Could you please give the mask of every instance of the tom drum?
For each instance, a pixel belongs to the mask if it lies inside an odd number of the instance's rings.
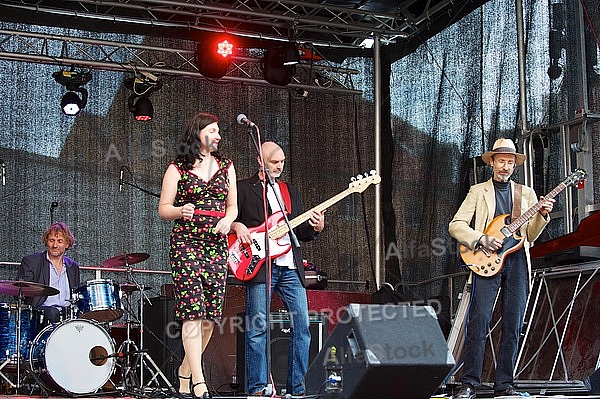
[[[91,280],[82,285],[75,290],[75,294],[77,299],[76,303],[79,310],[82,313],[80,317],[86,319],[92,319],[101,322],[108,322],[116,320],[123,315],[123,309],[121,303],[121,293],[120,286],[111,280],[107,279],[100,279],[96,280]]]
[[[31,343],[34,339],[40,330],[42,317],[40,312],[28,305],[23,305],[18,312],[18,306],[14,304],[0,303],[0,359],[6,359],[14,357],[17,353],[17,320],[20,311],[21,320],[20,339],[21,358],[26,360]]]

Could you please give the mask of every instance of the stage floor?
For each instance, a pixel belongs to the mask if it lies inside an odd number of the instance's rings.
[[[529,397],[532,399],[546,399],[550,398],[555,399],[600,399],[600,395],[596,394],[594,395],[533,395]],[[87,395],[83,397],[94,399],[110,399],[114,398],[127,399],[146,398],[141,396],[107,396],[103,395],[99,396]],[[43,396],[29,396],[18,394],[20,395],[0,395],[0,399],[37,399],[46,398]],[[211,398],[220,398],[224,399],[231,398],[257,398],[241,394],[229,395],[215,395]],[[326,396],[308,395],[303,398],[307,399],[312,398],[316,399],[320,398],[337,399],[337,398],[342,399],[347,397],[342,394],[338,394],[338,396]],[[431,396],[431,399],[450,399],[452,396],[443,395],[435,396]],[[60,399],[67,398],[67,396],[58,396],[50,395],[49,399]],[[493,398],[493,395],[478,395],[477,399],[488,398]],[[396,399],[427,399],[425,398],[405,398],[399,393]],[[147,398],[154,399],[161,398],[158,396],[147,396]],[[380,399],[376,397],[371,397],[369,398],[355,398],[358,399]],[[276,398],[291,398],[293,397],[277,396],[273,396]],[[170,396],[163,396],[164,399],[170,399]],[[385,399],[391,399],[393,398],[386,397]],[[514,397],[505,397],[508,398],[516,398]]]
[[[0,385],[0,399],[66,398],[151,399],[180,399],[175,387],[170,384],[165,384],[165,380],[154,379],[147,373],[148,383],[142,387],[131,380],[131,384],[123,384],[113,378],[97,385],[90,385],[90,376],[85,373],[77,373],[77,379],[65,380],[65,385],[61,386],[55,383],[44,374],[39,378],[28,378],[32,376],[39,376],[27,372],[17,392],[13,384],[9,385],[5,379]],[[460,383],[451,382],[430,394],[426,391],[421,393],[409,392],[403,395],[401,391],[399,381],[386,381],[386,386],[379,386],[373,387],[373,393],[366,396],[358,392],[353,393],[349,390],[358,388],[349,384],[343,392],[312,392],[307,384],[307,395],[302,398],[329,399],[429,399],[451,399],[452,395],[461,389]],[[514,384],[518,391],[530,393],[530,399],[600,399],[600,393],[592,380],[586,379],[586,382],[578,380],[564,381],[517,380]],[[234,392],[235,386],[223,386],[217,387],[209,385],[212,398],[258,398],[241,392]],[[477,399],[494,399],[493,384],[485,383],[477,389]],[[75,384],[76,380],[85,385],[79,390],[66,388],[67,383]],[[290,395],[273,395],[274,398],[295,399]],[[409,384],[406,388],[410,389],[415,386]],[[2,373],[2,377],[12,376]],[[276,385],[277,393],[281,392]]]
[[[583,391],[589,389],[581,381],[569,382],[526,381],[514,384],[521,392],[525,391],[530,393],[530,399],[600,399],[600,394]],[[108,399],[180,399],[168,389],[149,388],[142,390],[135,390],[130,392],[112,391],[73,395],[51,393],[49,396],[38,395],[10,394],[0,394],[0,399],[35,399],[48,398],[53,399],[74,398]],[[309,393],[301,398],[327,399],[345,399],[351,397],[355,399],[408,399],[428,399],[426,398],[415,398],[394,394],[374,395],[363,398],[354,397],[351,392],[320,394],[313,394]],[[459,386],[449,386],[442,392],[441,390],[429,396],[429,399],[451,399],[454,392],[458,391]],[[259,398],[255,396],[249,396],[243,393],[225,392],[213,392],[210,398],[220,398],[224,399],[235,398]],[[477,389],[477,399],[494,399],[493,390],[485,385]],[[274,395],[273,398],[294,399],[298,397]],[[498,398],[516,398],[507,396]]]

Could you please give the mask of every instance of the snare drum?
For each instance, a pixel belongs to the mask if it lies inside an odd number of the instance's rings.
[[[16,304],[0,303],[0,359],[7,359],[17,355],[17,328],[18,308]],[[21,324],[20,352],[22,359],[26,359],[31,343],[40,330],[41,326],[42,316],[40,312],[28,305],[22,305],[20,310]]]
[[[29,355],[29,364],[34,373],[39,376],[40,383],[47,391],[58,392],[62,390],[74,394],[82,394],[95,392],[105,384],[113,373],[115,365],[114,342],[107,332],[94,321],[82,319],[72,319],[60,323],[49,325],[41,331],[32,343]]]
[[[123,315],[123,309],[121,303],[121,293],[120,286],[111,280],[107,279],[89,280],[75,290],[76,303],[81,314],[80,318],[91,319],[101,322],[108,322],[116,320]]]

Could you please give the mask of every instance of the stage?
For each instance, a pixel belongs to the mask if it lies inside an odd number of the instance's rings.
[[[530,392],[530,399],[546,399],[550,398],[557,399],[600,399],[600,394],[582,393],[563,394],[555,393],[540,394],[537,389]],[[166,399],[177,398],[177,396],[163,394],[162,396],[157,392],[149,392],[144,396],[140,395],[132,396],[107,393],[91,395],[79,396],[94,399],[99,398],[110,399],[114,398],[127,399],[143,398],[154,399]],[[233,398],[245,398],[252,399],[258,397],[241,394],[228,393],[220,394],[215,393],[210,398],[220,398],[224,399]],[[7,395],[0,395],[0,399],[37,399],[46,397],[39,395],[25,395],[21,394]],[[319,395],[310,393],[302,398],[326,399],[324,398],[335,399],[343,399],[348,398],[342,393],[335,395]],[[492,390],[486,389],[477,391],[477,399],[488,398],[494,398]],[[402,399],[403,395],[399,392],[397,396],[378,396],[354,398],[355,399]],[[438,394],[429,396],[430,399],[451,399],[451,393],[446,394]],[[51,395],[47,398],[56,399],[69,398],[74,396],[67,396]],[[297,397],[289,396],[272,396],[276,398],[288,398],[293,399]],[[417,398],[420,399],[428,399],[426,398]]]
[[[459,390],[460,370],[449,358],[460,358],[459,351],[454,350],[443,335],[435,315],[422,306],[368,304],[371,295],[327,290],[308,290],[308,297],[311,320],[311,365],[306,377],[307,397],[327,399],[397,398],[407,399],[449,398]],[[176,398],[177,369],[182,351],[180,337],[169,335],[172,318],[172,297],[151,298],[144,308],[144,351],[137,350],[140,337],[139,324],[132,321],[128,339],[127,323],[101,323],[92,320],[70,319],[27,336],[28,323],[23,323],[25,343],[30,341],[22,351],[24,365],[17,379],[15,365],[0,365],[1,386],[0,398],[80,397],[101,398]],[[534,294],[540,296],[538,287],[546,287],[548,302],[532,301],[527,325],[533,330],[525,336],[515,385],[518,390],[529,392],[533,398],[600,398],[599,373],[594,366],[597,360],[597,330],[594,326],[599,288],[598,263],[572,268],[534,271]],[[242,392],[244,357],[238,350],[243,347],[243,329],[238,321],[245,307],[244,286],[228,286],[223,322],[215,332],[205,353],[204,366],[208,387],[214,398],[243,398],[248,396]],[[377,365],[360,358],[350,363],[340,360],[343,370],[343,386],[341,391],[328,392],[323,389],[325,352],[333,345],[349,354],[351,349],[350,336],[361,353],[383,346],[397,349],[416,348],[426,339],[424,354],[434,351],[438,358],[414,359],[407,357],[382,358]],[[272,334],[272,371],[277,397],[290,398],[284,395],[289,323],[279,301],[276,297],[271,310]],[[477,398],[494,398],[492,387],[486,383],[477,390]],[[560,317],[548,318],[555,313],[563,313],[565,307],[571,311],[570,323],[560,323]],[[486,360],[486,381],[490,381],[493,353]],[[553,345],[546,335],[566,337]],[[12,340],[5,345],[16,356],[16,343]],[[549,380],[518,379],[522,377],[551,376]],[[553,358],[566,359],[551,369]],[[357,312],[353,317],[346,314],[350,306]],[[19,394],[15,394],[15,383],[20,380]],[[137,366],[141,361],[143,365],[143,374]],[[492,334],[491,343],[498,339]],[[5,334],[10,338],[18,334]]]

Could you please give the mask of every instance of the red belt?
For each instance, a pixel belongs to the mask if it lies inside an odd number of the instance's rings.
[[[199,209],[195,209],[194,211],[194,215],[200,215],[205,216],[216,217],[221,218],[225,216],[225,212]]]

